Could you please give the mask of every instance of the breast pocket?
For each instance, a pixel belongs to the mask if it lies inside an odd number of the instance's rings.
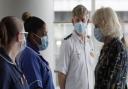
[[[83,62],[82,61],[82,53],[79,51],[74,51],[72,57],[73,61],[77,63]]]

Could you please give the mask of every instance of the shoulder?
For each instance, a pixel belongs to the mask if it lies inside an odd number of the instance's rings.
[[[72,34],[69,35],[62,40],[62,46],[66,46],[66,47],[70,45],[72,42]]]
[[[114,48],[118,51],[124,51],[125,49],[125,47],[121,40],[117,39],[114,39],[113,43],[112,44],[113,48]]]
[[[63,39],[66,40],[67,40],[72,37],[72,34],[68,35],[68,36]]]
[[[34,52],[31,48],[27,46],[23,51],[22,53],[25,53],[34,54]]]
[[[0,70],[1,76],[8,76],[9,74],[10,68],[10,64],[1,57],[0,58]]]
[[[30,57],[37,56],[37,54],[34,50],[29,47],[26,47],[21,53],[22,57],[24,55],[26,57]]]
[[[30,47],[26,47],[21,53],[19,59],[20,57],[20,61],[25,62],[29,62],[27,61],[31,62],[38,61],[38,59],[40,59],[39,55],[32,49]]]
[[[0,55],[0,71],[5,71],[6,67],[7,69],[8,64]]]

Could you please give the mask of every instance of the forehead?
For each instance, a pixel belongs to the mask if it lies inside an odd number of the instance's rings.
[[[74,18],[79,19],[86,19],[88,17],[86,15],[82,15],[80,16],[74,16]]]

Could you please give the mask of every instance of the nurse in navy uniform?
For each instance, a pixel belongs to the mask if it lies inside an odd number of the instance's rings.
[[[29,89],[27,83],[27,82],[22,72],[16,64],[15,62],[15,58],[19,52],[21,52],[25,45],[24,46],[25,40],[25,36],[23,35],[27,33],[25,32],[24,31],[24,27],[22,23],[22,20],[21,22],[18,18],[10,16],[9,16],[4,18],[3,18],[0,23],[0,89]]]

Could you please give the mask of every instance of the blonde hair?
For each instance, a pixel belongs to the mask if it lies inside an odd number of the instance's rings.
[[[75,7],[74,8],[72,12],[73,17],[75,16],[79,17],[84,16],[86,15],[87,17],[89,13],[86,7],[82,5],[78,5]]]
[[[94,24],[98,26],[100,29],[101,27],[101,32],[102,32],[104,36],[115,37],[119,37],[120,39],[123,35],[121,31],[121,27],[117,14],[109,7],[105,7],[107,8],[101,7],[103,8],[98,9],[94,14],[92,18]]]

